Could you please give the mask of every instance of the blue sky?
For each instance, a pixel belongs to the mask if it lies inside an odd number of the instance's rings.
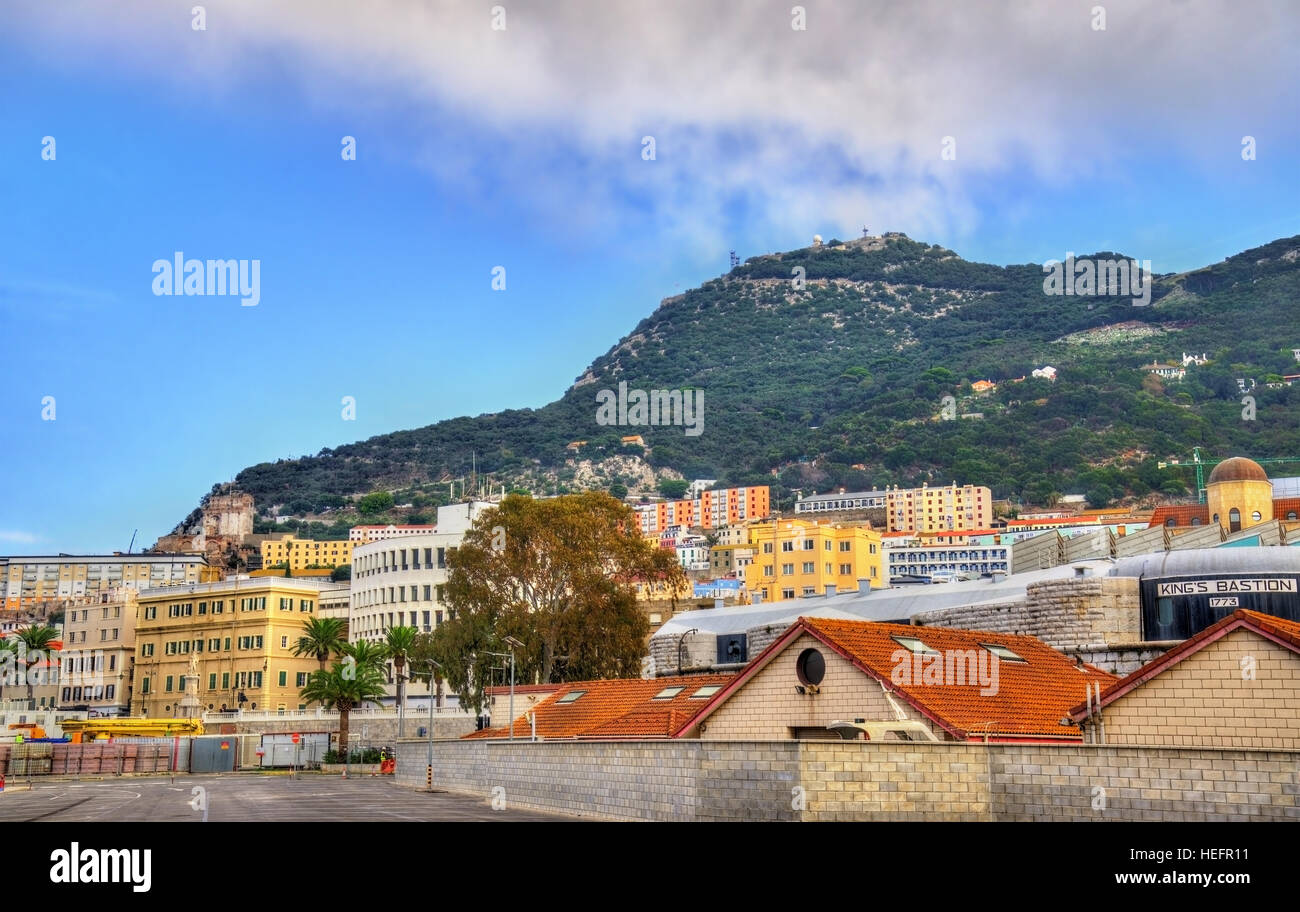
[[[729,248],[745,256],[808,245],[811,237],[897,230],[991,263],[1034,262],[1107,248],[1151,261],[1158,272],[1187,269],[1300,230],[1297,141],[1296,19],[1283,5],[1259,4],[1254,16],[1230,15],[1240,4],[1203,4],[1201,18],[1116,20],[1100,35],[1060,4],[1030,5],[1018,32],[992,14],[963,21],[940,6],[911,20],[879,13],[860,41],[839,9],[810,4],[807,32],[790,30],[787,4],[745,6],[701,24],[682,6],[680,23],[635,3],[601,10],[513,5],[505,33],[488,30],[476,9],[425,20],[388,1],[360,20],[343,5],[210,4],[206,30],[194,31],[185,5],[126,3],[121,18],[101,21],[95,4],[69,3],[79,16],[21,2],[0,13],[0,316],[8,368],[0,410],[7,495],[0,504],[0,554],[124,550],[135,528],[146,547],[186,514],[208,488],[248,465],[461,415],[546,404],[663,299],[725,271]],[[237,298],[153,296],[151,263],[174,255],[261,260],[261,304],[242,308]],[[1207,72],[1201,40],[1242,49],[1225,71]],[[957,160],[939,159],[942,136],[956,136]],[[341,160],[341,137],[357,137],[357,161]],[[1241,160],[1242,136],[1256,136],[1257,160]],[[356,397],[356,421],[341,420],[342,396]],[[506,291],[491,290],[492,268],[506,267]],[[642,159],[642,136],[656,136],[656,159]],[[55,137],[56,160],[42,160],[42,137]],[[41,420],[45,396],[55,397],[55,421]]]

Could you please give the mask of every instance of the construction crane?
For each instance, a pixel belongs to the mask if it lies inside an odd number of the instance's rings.
[[[1196,474],[1198,504],[1207,502],[1205,484],[1205,467],[1213,467],[1231,457],[1226,457],[1222,459],[1204,459],[1201,454],[1201,447],[1194,447],[1192,459],[1188,461],[1176,459],[1157,462],[1158,468],[1195,466]],[[1300,457],[1282,457],[1280,458],[1269,458],[1251,459],[1261,465],[1269,464],[1290,463],[1300,464]]]

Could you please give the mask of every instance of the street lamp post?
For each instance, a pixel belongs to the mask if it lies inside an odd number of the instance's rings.
[[[432,791],[433,727],[434,729],[434,669],[443,667],[437,662],[431,659],[427,661],[430,667],[429,686],[429,725],[427,735],[427,784],[430,791]]]
[[[487,654],[510,659],[510,684],[508,718],[508,740],[513,741],[513,724],[514,720],[513,707],[515,680],[515,657],[514,652],[516,648],[523,648],[524,644],[513,636],[507,636],[503,638],[509,649],[508,653],[504,654],[491,652]]]

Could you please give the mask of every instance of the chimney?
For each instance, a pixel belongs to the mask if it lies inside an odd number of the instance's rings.
[[[825,596],[829,598],[835,596],[837,593],[837,586],[834,584],[827,584],[825,587]]]
[[[859,578],[857,581],[859,594],[866,595],[870,593],[871,589],[871,583],[869,578]]]

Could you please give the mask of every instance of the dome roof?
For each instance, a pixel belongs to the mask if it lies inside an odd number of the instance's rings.
[[[1259,481],[1268,482],[1268,477],[1259,464],[1247,458],[1241,457],[1232,457],[1216,465],[1208,478],[1207,485],[1221,482],[1242,481]]]

